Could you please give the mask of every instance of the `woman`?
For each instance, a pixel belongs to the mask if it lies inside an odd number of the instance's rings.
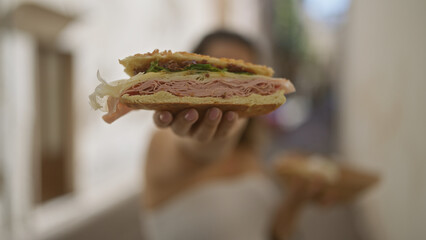
[[[155,112],[154,123],[161,129],[154,134],[148,151],[145,176],[146,177],[143,201],[144,215],[143,213],[144,231],[148,239],[246,239],[269,239],[273,237],[283,239],[288,236],[298,212],[306,199],[321,190],[321,186],[315,184],[295,186],[284,202],[283,194],[263,167],[260,152],[259,135],[255,133],[259,126],[253,119],[240,118],[234,111],[223,112],[217,108],[211,108],[203,115],[195,109],[187,109],[174,115],[167,111]],[[195,52],[212,56],[242,59],[249,62],[256,62],[258,54],[253,44],[239,35],[224,31],[218,31],[205,37],[197,48]]]

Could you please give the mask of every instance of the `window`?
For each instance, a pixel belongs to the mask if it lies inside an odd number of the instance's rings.
[[[38,115],[36,116],[35,150],[38,155],[40,162],[36,163],[35,170],[35,176],[38,176],[35,198],[36,202],[44,202],[72,191],[72,140],[73,136],[72,125],[72,108],[71,103],[72,91],[72,54],[62,52],[52,47],[39,43],[36,52],[36,71],[37,75],[36,79],[36,99],[35,103]]]

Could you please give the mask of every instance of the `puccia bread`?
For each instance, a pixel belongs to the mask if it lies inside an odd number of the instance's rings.
[[[92,108],[107,111],[112,116],[121,103],[132,109],[165,110],[174,113],[187,108],[195,108],[200,111],[216,106],[224,111],[235,111],[242,117],[248,117],[265,114],[274,110],[284,103],[286,99],[284,95],[295,91],[294,87],[290,81],[282,78],[272,78],[273,70],[268,67],[247,63],[241,60],[218,58],[183,52],[173,53],[169,51],[160,52],[156,50],[151,53],[139,54],[120,60],[130,78],[109,83],[103,80],[98,73],[98,79],[102,82],[89,97]]]

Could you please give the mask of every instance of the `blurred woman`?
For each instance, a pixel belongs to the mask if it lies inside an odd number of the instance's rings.
[[[184,240],[197,239],[269,239],[273,237],[285,239],[289,234],[295,219],[304,201],[321,189],[319,185],[311,186],[296,186],[284,200],[280,187],[271,178],[262,164],[261,149],[262,130],[256,119],[240,118],[234,111],[223,112],[217,108],[210,108],[203,114],[194,109],[187,109],[174,115],[167,111],[155,112],[153,121],[160,129],[153,136],[147,156],[143,202],[144,212],[143,216],[144,234],[151,240],[180,239]],[[223,57],[241,59],[248,62],[257,62],[258,52],[255,46],[248,40],[236,34],[225,31],[218,31],[204,37],[194,52],[215,57]]]

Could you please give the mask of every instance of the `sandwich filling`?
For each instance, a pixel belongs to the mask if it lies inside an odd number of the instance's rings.
[[[149,63],[144,64],[133,70],[134,75],[137,75],[139,73],[158,72],[162,71],[167,72],[176,72],[192,70],[198,71],[221,72],[230,72],[240,74],[248,74],[250,75],[255,73],[249,68],[242,66],[230,63],[227,64],[226,67],[218,66],[211,64],[206,60],[197,61],[195,60],[178,60],[170,59],[172,60],[164,59],[165,60],[159,59],[161,60],[156,60]]]
[[[134,85],[123,92],[122,95],[127,94],[131,96],[138,95],[151,95],[161,91],[165,91],[180,97],[215,97],[227,99],[233,97],[246,97],[252,94],[264,95],[270,95],[280,90],[285,90],[287,81],[284,79],[267,79],[260,77],[255,78],[241,79],[226,78],[209,80],[209,81],[188,80],[184,81],[180,80],[168,81],[153,79],[141,82]]]
[[[157,71],[159,72],[140,73],[130,78],[107,83],[98,73],[98,78],[101,83],[89,97],[91,106],[95,109],[100,109],[103,111],[115,111],[115,104],[107,104],[108,99],[114,99],[117,104],[121,97],[146,96],[151,96],[161,92],[169,93],[173,96],[181,97],[216,98],[227,101],[231,99],[242,97],[250,97],[251,95],[266,96],[271,96],[279,92],[285,94],[290,93],[295,91],[294,87],[290,81],[282,78],[275,78],[258,75],[237,74],[228,72],[185,71],[173,72]]]

